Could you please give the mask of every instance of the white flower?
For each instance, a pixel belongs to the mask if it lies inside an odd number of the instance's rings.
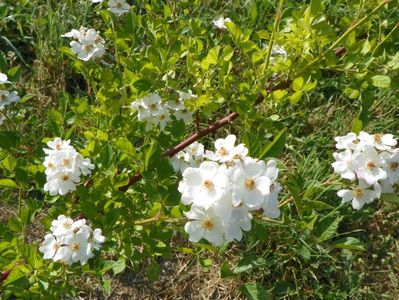
[[[229,135],[224,139],[221,138],[216,140],[214,144],[216,149],[215,153],[207,150],[205,154],[207,158],[216,161],[225,162],[230,161],[234,159],[241,159],[245,157],[248,153],[248,149],[242,144],[237,145],[237,147],[234,146],[236,139],[236,135]]]
[[[69,32],[61,36],[64,37],[72,38],[75,40],[70,42],[71,49],[74,54],[77,54],[78,58],[84,61],[88,61],[88,60],[102,57],[105,53],[105,45],[104,47],[105,42],[97,32],[96,30],[92,29],[86,29],[85,27],[81,27],[79,31],[75,29],[73,29]]]
[[[56,220],[53,220],[50,230],[53,232],[46,235],[39,250],[40,252],[44,253],[44,259],[52,259],[54,262],[59,261],[69,265],[79,261],[83,265],[87,263],[87,260],[94,256],[92,249],[99,250],[105,239],[100,228],[92,231],[91,227],[87,225],[85,219],[74,221],[70,218],[60,214]]]
[[[374,147],[370,146],[365,146],[364,152],[359,153],[355,153],[353,156],[352,165],[355,171],[358,178],[366,181],[370,185],[374,184],[378,182],[378,180],[382,180],[387,178],[387,173],[382,169],[383,165],[383,161],[380,156],[377,152]]]
[[[44,186],[44,190],[48,192],[53,196],[58,194],[60,195],[64,195],[71,191],[77,190],[76,189],[76,184],[80,181],[79,174],[77,173],[70,173],[57,171],[55,174],[51,175],[51,177],[47,178],[47,182]]]
[[[92,3],[99,3],[103,2],[103,0],[91,0]]]
[[[212,209],[206,210],[200,207],[192,206],[190,211],[185,213],[188,218],[193,220],[186,223],[184,229],[189,235],[189,240],[193,242],[198,242],[203,238],[207,240],[216,246],[222,245],[224,240],[223,237],[223,227],[218,217],[214,215]]]
[[[226,25],[225,24],[229,22],[231,22],[230,18],[226,18],[220,17],[220,18],[213,21],[214,26],[218,28],[219,29],[227,29]]]
[[[185,204],[189,204],[193,203],[195,205],[207,209],[216,201],[220,199],[223,195],[228,182],[228,180],[223,171],[219,171],[219,165],[215,162],[204,161],[198,168],[188,168],[182,173],[183,181],[179,186],[179,190],[182,194],[182,202]]]
[[[102,234],[102,230],[98,228],[94,230],[92,235],[90,239],[88,240],[91,242],[92,248],[96,249],[94,250],[99,250],[101,246],[105,241],[105,237]]]
[[[39,248],[39,251],[43,253],[44,253],[43,259],[52,259],[60,248],[61,248],[61,245],[53,235],[53,234],[50,233],[45,235],[44,240]]]
[[[189,153],[183,151],[179,151],[178,153],[171,158],[172,165],[175,172],[179,172],[183,173],[185,169],[187,169],[190,165],[189,166],[190,157]]]
[[[359,134],[359,140],[363,142],[368,145],[374,146],[376,149],[384,151],[385,150],[390,150],[397,145],[397,140],[393,138],[393,134],[382,134],[376,133],[378,134],[371,135],[363,131],[362,130]]]
[[[334,172],[340,174],[342,178],[348,179],[352,181],[356,179],[356,175],[354,171],[354,167],[352,166],[353,158],[353,154],[351,150],[348,149],[344,151],[339,153],[333,153],[333,155],[336,161],[332,165],[334,169]]]
[[[335,137],[336,143],[337,141],[336,148],[339,149],[343,149],[358,150],[363,144],[364,143],[360,140],[358,138],[356,134],[352,132],[351,132],[344,136],[341,136]]]
[[[10,104],[13,103],[17,102],[21,99],[20,98],[15,90],[10,93],[9,91],[1,90],[0,91],[0,108]]]
[[[352,201],[352,207],[357,210],[361,209],[366,203],[370,203],[379,197],[380,192],[377,186],[376,190],[373,190],[367,189],[371,186],[365,182],[361,180],[358,186],[353,189],[349,190],[350,189],[344,189],[337,192],[338,196],[342,198],[342,202],[348,202]]]
[[[117,15],[121,15],[130,11],[130,6],[127,2],[126,4],[126,0],[109,0],[108,5],[109,6],[108,10],[111,12],[116,14]]]
[[[278,198],[279,193],[282,189],[282,186],[276,181],[279,173],[277,166],[277,162],[274,160],[270,160],[267,164],[265,174],[271,181],[268,192],[266,195],[265,200],[262,206],[263,211],[265,216],[269,218],[278,218],[280,215],[279,203]]]
[[[264,175],[265,169],[265,163],[262,161],[257,161],[251,158],[247,158],[242,167],[236,167],[232,176],[232,201],[234,206],[238,206],[242,203],[251,209],[257,209],[261,207],[264,202],[266,196],[270,191],[271,179]]]
[[[6,74],[0,72],[0,84],[10,83],[10,81],[8,81],[8,78]]]
[[[76,184],[80,182],[80,174],[89,175],[94,168],[94,167],[89,158],[83,158],[81,154],[78,153],[74,147],[70,145],[70,140],[64,141],[59,138],[55,138],[54,140],[47,143],[48,148],[44,148],[43,150],[46,154],[43,164],[46,168],[45,172],[47,177],[47,182],[44,187],[44,190],[50,192],[50,195],[58,195],[56,194],[64,195],[70,191],[74,191],[76,188]]]
[[[242,230],[247,231],[251,230],[251,224],[252,216],[247,207],[241,206],[233,209],[231,217],[230,222],[224,226],[224,235],[227,242],[235,240],[240,241],[242,238]]]
[[[384,162],[383,168],[384,170],[387,174],[387,180],[391,185],[395,184],[399,182],[399,149],[394,149],[396,150],[392,153],[386,152],[381,153],[381,157],[383,158]]]

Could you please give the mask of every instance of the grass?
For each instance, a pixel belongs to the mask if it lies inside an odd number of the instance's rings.
[[[87,299],[240,299],[243,295],[238,288],[244,283],[258,282],[277,298],[296,299],[395,299],[399,292],[399,239],[398,223],[399,211],[390,204],[378,200],[360,212],[353,211],[350,206],[340,206],[336,191],[341,184],[332,174],[332,154],[334,150],[334,136],[342,135],[350,130],[353,120],[360,110],[360,104],[346,99],[341,92],[345,83],[336,77],[322,83],[323,89],[314,91],[297,106],[264,104],[258,111],[265,116],[276,115],[287,130],[288,135],[284,152],[280,159],[289,171],[283,175],[282,181],[290,188],[284,190],[280,202],[288,202],[282,209],[285,217],[295,216],[297,221],[289,226],[283,223],[261,222],[257,224],[264,236],[252,236],[216,253],[205,251],[195,256],[179,251],[174,251],[170,258],[160,261],[161,275],[159,280],[152,282],[145,275],[146,261],[139,272],[128,269],[124,273],[110,278],[112,282],[111,294],[107,296],[93,277],[85,275],[80,283],[81,296]],[[99,18],[88,1],[81,6],[71,1],[36,1],[19,1],[12,11],[10,5],[5,5],[6,15],[11,14],[15,17],[0,20],[0,49],[3,53],[14,52],[7,60],[11,66],[22,65],[22,75],[18,87],[26,93],[36,95],[27,104],[30,113],[34,113],[41,127],[34,130],[45,130],[46,115],[49,109],[57,106],[65,91],[72,93],[74,97],[86,96],[89,92],[79,76],[73,71],[67,58],[59,53],[66,42],[59,36],[81,24],[96,24]],[[299,205],[291,196],[293,190],[298,191],[303,201],[309,203],[319,201],[334,207],[344,216],[338,231],[345,237],[348,233],[366,242],[365,251],[351,251],[334,249],[327,243],[314,241],[305,223],[313,217],[313,211],[301,212]],[[396,91],[380,92],[370,111],[370,122],[366,129],[371,132],[390,132],[397,135],[399,127],[399,114]],[[238,9],[247,2],[258,8],[258,16],[269,15],[274,9],[271,1],[222,1],[216,6],[211,0],[207,2],[194,13],[203,14],[211,20],[228,8],[236,13],[235,18],[251,18],[251,9],[246,7],[241,17]],[[242,257],[258,256],[264,258],[267,262],[237,276],[222,278],[221,271],[234,268]],[[35,223],[28,229],[26,240],[39,242],[42,235],[41,219],[38,215]],[[0,202],[0,218],[4,224],[15,214],[17,207],[12,203]],[[244,135],[241,120],[214,135],[222,137],[226,131]],[[172,239],[173,246],[184,248],[190,244],[179,235]],[[336,16],[345,14],[344,6],[336,7]],[[266,21],[247,25],[262,28]],[[318,207],[322,212],[326,207]]]

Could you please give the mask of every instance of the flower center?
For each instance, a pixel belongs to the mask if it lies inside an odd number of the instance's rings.
[[[233,159],[237,160],[241,160],[242,158],[243,157],[239,154],[235,154],[233,157]]]
[[[5,94],[1,94],[0,97],[0,102],[6,100],[7,96]]]
[[[70,175],[65,175],[67,174],[63,175],[61,179],[64,181],[68,181],[70,177],[68,176]]]
[[[90,52],[93,48],[93,46],[91,45],[86,44],[84,45],[83,46],[83,50],[86,52]]]
[[[53,249],[56,251],[62,246],[57,242],[53,245]]]
[[[392,171],[396,171],[398,169],[399,165],[399,163],[397,162],[393,162],[390,164],[390,168]]]
[[[362,189],[358,188],[354,190],[355,197],[363,197],[364,195],[364,193]]]
[[[255,181],[251,178],[247,178],[245,181],[245,187],[250,191],[254,189],[255,187]]]
[[[209,231],[210,231],[214,228],[214,224],[213,220],[209,218],[205,218],[202,222],[202,226],[204,230]]]
[[[382,142],[382,135],[380,134],[374,134],[374,140],[377,144],[381,144]]]
[[[72,225],[70,222],[66,222],[62,225],[67,229],[70,229]]]
[[[214,187],[214,185],[212,181],[210,180],[206,180],[203,182],[203,186],[209,191],[213,189]]]
[[[56,144],[55,146],[56,150],[60,151],[62,147],[61,146],[60,144]]]
[[[366,165],[369,170],[372,170],[376,168],[376,166],[375,162],[371,161],[368,161]]]
[[[56,167],[55,166],[53,163],[48,163],[48,168],[52,169]]]
[[[150,105],[151,110],[152,109],[156,109],[157,105],[153,103],[153,104]]]
[[[70,160],[65,158],[64,160],[63,158],[63,166],[65,167],[70,165]]]
[[[222,147],[218,150],[218,154],[221,156],[225,156],[228,155],[228,150],[226,148]]]
[[[270,186],[270,192],[273,192],[275,189],[275,185],[272,183]]]
[[[351,142],[354,144],[359,144],[360,140],[358,139],[356,139]]]
[[[122,3],[118,2],[117,4],[116,2],[116,8],[121,9],[122,7]]]
[[[79,243],[75,243],[77,242],[71,244],[71,250],[75,252],[79,250],[80,248],[80,247]]]

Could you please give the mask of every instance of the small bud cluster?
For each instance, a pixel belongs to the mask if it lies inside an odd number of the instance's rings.
[[[146,122],[146,131],[150,131],[153,127],[158,126],[163,130],[167,124],[171,119],[171,114],[173,114],[177,120],[182,120],[186,123],[190,122],[193,119],[192,114],[186,107],[185,101],[198,97],[189,90],[188,92],[177,91],[179,97],[172,100],[165,101],[156,93],[151,93],[138,100],[131,103],[131,108],[135,109],[138,113],[138,120]]]
[[[43,149],[46,155],[45,160],[43,164],[46,168],[45,172],[47,177],[47,182],[44,186],[44,190],[49,192],[51,196],[56,194],[64,195],[70,191],[74,191],[76,188],[76,184],[80,182],[80,175],[90,175],[94,167],[89,158],[83,158],[81,154],[76,151],[74,147],[70,145],[70,140],[64,141],[59,138],[55,138],[54,140],[47,143],[48,148]]]
[[[344,179],[349,181],[350,189],[343,189],[338,192],[338,196],[341,197],[343,202],[352,202],[352,207],[357,210],[361,209],[366,204],[380,198],[381,193],[394,193],[394,187],[399,181],[399,148],[395,148],[397,141],[392,134],[378,134],[371,135],[361,130],[358,136],[353,131],[344,136],[339,136],[334,139],[337,141],[336,148],[343,151],[332,154],[336,161],[332,164],[335,173],[338,173]]]
[[[3,90],[2,87],[12,83],[8,80],[8,79],[7,75],[0,72],[0,125],[2,125],[4,121],[4,116],[5,112],[4,110],[5,106],[9,105],[12,103],[18,102],[20,99],[16,91]]]
[[[178,153],[172,161],[175,170],[183,170],[182,178],[178,190],[182,195],[181,202],[186,205],[191,205],[191,211],[184,213],[190,220],[185,226],[185,230],[189,235],[190,241],[197,242],[203,238],[217,246],[224,243],[242,239],[242,230],[247,231],[251,229],[252,211],[262,209],[264,216],[271,218],[277,218],[280,214],[278,198],[278,194],[282,189],[280,184],[276,181],[279,171],[274,160],[270,160],[267,164],[261,160],[257,160],[248,156],[248,150],[243,143],[235,146],[236,135],[229,135],[224,139],[217,139],[214,144],[217,151],[204,151],[204,146],[198,143],[192,145],[184,151]]]
[[[52,221],[51,233],[46,234],[39,250],[44,254],[44,259],[51,259],[55,262],[60,261],[68,265],[72,264],[79,261],[84,266],[90,258],[94,257],[93,250],[99,250],[105,239],[100,228],[93,231],[91,227],[86,224],[86,219],[74,220],[61,214],[57,219]]]
[[[88,29],[82,26],[81,26],[79,30],[73,29],[69,32],[62,35],[62,37],[73,38],[74,40],[70,42],[71,49],[74,54],[77,54],[77,57],[82,60],[85,61],[102,57],[105,53],[105,42],[102,37],[98,34],[96,30],[92,29]]]

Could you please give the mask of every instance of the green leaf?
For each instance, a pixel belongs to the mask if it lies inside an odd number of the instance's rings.
[[[16,132],[8,131],[2,131],[4,132],[0,132],[0,147],[5,149],[9,149],[16,146],[18,143],[20,139],[18,134]]]
[[[315,16],[316,15],[321,12],[322,12],[323,8],[322,0],[311,0],[310,7],[310,11],[311,15]]]
[[[389,88],[391,84],[391,78],[385,75],[376,75],[371,78],[371,82],[373,86],[381,88]]]
[[[338,240],[333,243],[333,247],[336,248],[344,249],[355,250],[364,251],[365,249],[361,241],[356,238],[351,237],[347,237]]]
[[[325,241],[331,238],[336,234],[339,224],[343,218],[342,216],[328,216],[323,218],[317,223],[313,232],[314,235],[320,242]]]
[[[244,284],[244,285],[240,287],[240,290],[248,299],[253,300],[265,300],[269,299],[268,293],[267,292],[260,284],[256,283],[254,284]]]
[[[108,295],[110,295],[111,291],[111,280],[109,279],[103,279],[102,288],[103,286],[104,292]]]
[[[0,187],[11,188],[18,188],[17,184],[12,180],[10,179],[0,179]]]
[[[243,257],[238,263],[236,267],[232,270],[234,274],[238,274],[243,272],[247,272],[255,268],[259,268],[264,267],[269,265],[268,261],[262,257],[260,256],[246,256],[248,257]]]
[[[289,97],[291,105],[294,105],[298,103],[302,97],[303,94],[302,91],[298,91],[296,92],[290,96]]]
[[[304,85],[304,79],[301,77],[297,77],[299,78],[295,78],[293,82],[293,87],[294,91],[296,91],[297,92],[302,90]]]
[[[363,128],[363,122],[357,118],[356,117],[353,121],[352,127],[352,131],[357,134],[359,134],[359,133]]]
[[[286,138],[286,133],[285,135],[286,128],[283,128],[274,138],[272,142],[266,146],[259,156],[259,159],[262,159],[264,157],[275,157],[279,155],[282,151],[284,149]]]
[[[115,145],[117,149],[131,156],[132,155],[135,153],[135,149],[131,142],[125,139],[117,139],[119,140],[115,141]]]
[[[160,272],[160,267],[158,263],[154,262],[152,262],[147,268],[147,276],[150,281],[154,282],[159,278]]]
[[[117,260],[119,261],[114,262],[112,268],[114,275],[116,275],[124,271],[126,267],[126,263],[124,259],[120,258],[122,259]]]

